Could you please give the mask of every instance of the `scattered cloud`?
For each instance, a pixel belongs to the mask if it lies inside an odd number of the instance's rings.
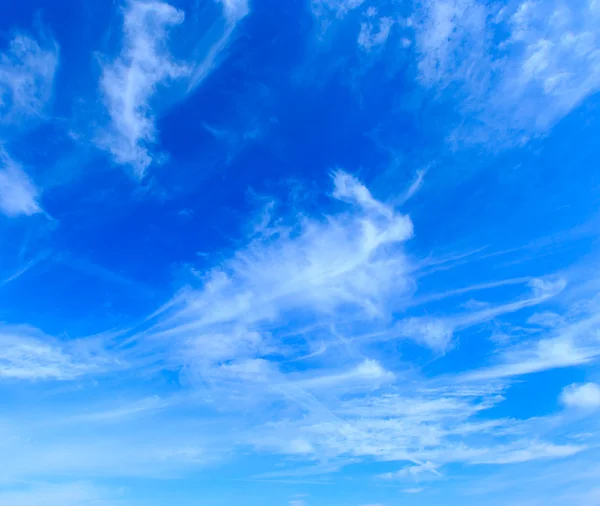
[[[69,380],[77,378],[86,374],[97,373],[106,368],[110,361],[106,356],[91,343],[74,340],[62,343],[46,335],[34,328],[22,325],[0,325],[0,342],[2,346],[0,352],[0,379],[31,380]]]
[[[568,5],[558,0],[543,2],[527,0],[507,5],[501,9],[496,5],[474,0],[424,1],[414,17],[416,48],[419,55],[419,78],[424,85],[442,90],[451,88],[461,101],[463,111],[468,118],[467,124],[453,135],[452,139],[470,142],[486,141],[495,136],[495,141],[519,143],[528,138],[545,133],[586,98],[600,89],[600,42],[595,27],[600,15],[593,1],[579,0]]]
[[[249,13],[250,9],[249,10],[248,0],[217,0],[223,4],[223,8],[225,16],[229,23],[236,23],[243,18]]]
[[[508,464],[521,463],[539,459],[562,458],[574,455],[586,449],[586,446],[570,445],[558,445],[550,443],[532,442],[527,441],[525,444],[519,442],[499,448],[490,456],[485,456],[481,458],[476,458],[473,462],[484,464]]]
[[[42,210],[38,202],[39,195],[39,191],[31,180],[18,164],[10,158],[4,150],[0,146],[0,211],[11,218],[20,215],[30,216],[42,212]]]
[[[344,17],[347,13],[361,6],[365,0],[311,0],[311,5],[313,13],[317,18],[326,17],[333,15],[334,16],[340,18]]]
[[[416,481],[420,481],[423,474],[426,479],[430,477],[426,475],[432,475],[435,477],[441,477],[442,475],[437,469],[441,466],[431,463],[433,462],[424,462],[422,463],[406,467],[396,472],[383,474],[381,478],[390,480],[393,479],[397,479],[410,478]]]
[[[472,380],[488,380],[530,374],[551,369],[569,367],[588,363],[600,356],[600,343],[596,329],[600,316],[596,314],[591,314],[579,320],[562,325],[552,330],[551,335],[540,339],[517,343],[500,352],[497,357],[498,364],[466,374],[466,378]]]
[[[20,33],[10,41],[8,49],[0,55],[0,125],[13,127],[22,123],[29,118],[43,117],[47,106],[52,97],[55,75],[59,61],[59,51],[58,46],[54,41],[48,40],[43,44],[26,34]]]
[[[337,214],[315,219],[299,214],[288,222],[271,216],[255,230],[250,242],[216,267],[200,275],[201,288],[184,290],[154,316],[156,323],[141,335],[153,341],[166,339],[183,347],[186,360],[195,364],[202,374],[241,374],[241,364],[218,365],[224,360],[243,360],[245,369],[251,364],[266,373],[265,364],[254,360],[273,352],[290,353],[290,349],[274,342],[269,337],[274,331],[283,332],[297,341],[304,327],[312,325],[328,325],[340,320],[361,325],[365,320],[387,325],[393,305],[401,303],[402,297],[410,291],[409,266],[401,245],[412,236],[412,224],[409,218],[373,198],[367,188],[347,173],[335,172],[333,198],[343,202],[347,209]],[[375,362],[364,361],[348,378],[360,375],[378,380],[386,376]],[[317,335],[304,334],[309,341],[294,346],[295,354],[311,354],[320,341]],[[338,344],[344,340],[339,336],[333,339]]]
[[[131,166],[136,176],[141,179],[152,162],[151,148],[156,137],[154,116],[151,101],[159,86],[165,85],[188,74],[190,70],[187,66],[174,60],[167,47],[169,30],[184,22],[184,13],[170,5],[159,1],[131,1],[124,12],[122,49],[120,55],[114,62],[103,64],[100,87],[110,120],[108,127],[98,134],[96,141],[98,146],[109,151],[117,163]]]
[[[219,27],[214,31],[221,34],[200,51],[203,55],[194,62],[187,89],[188,93],[194,90],[218,64],[220,58],[231,42],[237,26],[250,12],[250,8],[248,0],[216,0],[222,4],[224,20],[224,24],[217,22]]]
[[[585,384],[573,384],[564,388],[561,394],[561,402],[567,407],[583,409],[595,409],[600,407],[600,385],[593,383],[587,383]]]
[[[426,170],[419,170],[406,192],[382,198],[349,172],[334,170],[328,195],[270,199],[258,218],[250,220],[241,237],[219,252],[203,254],[198,267],[185,269],[186,285],[164,295],[166,303],[149,316],[139,305],[106,308],[121,314],[132,326],[81,339],[58,334],[61,322],[50,321],[47,333],[30,325],[0,324],[0,389],[22,388],[41,397],[15,396],[10,413],[0,416],[0,474],[11,487],[0,487],[0,504],[29,505],[121,504],[121,491],[102,490],[86,482],[46,484],[47,476],[179,477],[200,466],[245,454],[266,454],[255,479],[319,476],[337,472],[349,465],[373,463],[388,470],[379,486],[409,494],[421,493],[425,483],[443,484],[457,468],[484,474],[480,469],[529,463],[527,467],[595,451],[598,438],[585,415],[600,407],[600,386],[593,382],[564,387],[558,399],[564,408],[547,415],[515,416],[507,402],[517,378],[547,370],[592,364],[600,358],[599,307],[594,295],[570,292],[569,276],[546,275],[541,261],[532,274],[494,264],[493,278],[447,272],[475,257],[475,252],[425,260],[414,229],[424,215],[417,208],[411,217],[400,207],[422,189]],[[345,32],[354,58],[357,37],[359,50],[374,53],[397,34],[406,53],[416,51],[418,82],[443,97],[458,98],[466,122],[454,137],[479,142],[498,132],[514,143],[544,133],[600,87],[599,2],[515,1],[503,7],[480,0],[419,0],[411,17],[399,17],[395,0],[370,8],[367,0],[311,0],[312,11],[323,24],[348,16],[357,30]],[[132,0],[125,3],[119,53],[102,60],[99,87],[107,115],[93,142],[141,179],[160,156],[156,123],[164,102],[171,104],[193,92],[226,55],[237,27],[251,10],[247,0],[213,0],[182,10],[160,0]],[[19,34],[0,55],[0,136],[19,123],[47,115],[60,54],[56,43]],[[40,188],[3,149],[0,153],[0,213],[12,217],[43,213]],[[129,290],[138,286],[135,275],[91,254],[89,262],[78,255],[90,245],[83,236],[76,254],[54,253],[48,270],[60,267]],[[19,267],[0,281],[4,293],[18,293],[26,283],[12,283],[46,257],[33,247],[35,231],[26,230],[11,243]],[[205,130],[235,145],[235,128],[206,120]],[[145,279],[164,287],[151,261]],[[313,500],[289,494],[289,506],[303,506]],[[20,227],[21,220],[5,220],[7,227]],[[269,63],[269,72],[279,71],[280,61]],[[183,24],[190,37],[176,38]],[[74,237],[71,228],[59,240]],[[143,317],[131,323],[130,312]]]
[[[383,16],[379,17],[376,8],[368,8],[366,15],[367,19],[361,23],[361,26],[358,38],[358,44],[363,50],[368,51],[377,46],[385,44],[391,29],[394,24],[394,20],[390,17]]]
[[[95,140],[98,147],[110,152],[116,163],[131,167],[135,176],[142,180],[148,168],[157,157],[154,151],[156,143],[156,116],[160,109],[159,100],[164,90],[171,90],[171,98],[165,102],[171,104],[193,91],[216,66],[218,58],[230,42],[236,26],[249,12],[248,0],[217,0],[222,6],[222,16],[214,22],[207,35],[211,40],[201,38],[194,50],[186,53],[185,60],[176,59],[169,50],[171,32],[184,23],[185,12],[159,0],[133,0],[128,3],[123,15],[123,32],[121,53],[113,62],[103,62],[100,89],[110,121],[108,125],[98,133]],[[185,30],[198,29],[192,21],[186,24]],[[181,87],[175,88],[176,83],[182,83]],[[220,32],[216,39],[212,34]]]

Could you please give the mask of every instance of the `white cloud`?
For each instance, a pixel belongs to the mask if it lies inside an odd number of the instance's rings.
[[[294,385],[308,391],[322,390],[331,391],[339,387],[349,388],[353,391],[359,390],[363,388],[372,389],[378,385],[392,382],[396,379],[393,373],[384,369],[377,361],[370,359],[366,359],[360,364],[349,370],[334,374],[323,375],[301,379],[294,383]]]
[[[361,22],[361,27],[358,38],[358,43],[361,48],[366,51],[370,51],[375,46],[383,45],[386,41],[394,24],[394,20],[390,17],[378,17],[376,11],[370,11],[366,21]]]
[[[223,54],[225,50],[231,42],[237,26],[250,12],[250,8],[247,0],[216,0],[222,4],[225,22],[221,27],[211,29],[217,34],[220,29],[221,35],[201,50],[204,56],[195,62],[192,69],[187,90],[189,92],[193,91],[219,63],[219,59]]]
[[[564,388],[561,394],[561,401],[565,406],[583,409],[593,409],[600,408],[600,385],[593,383],[587,383],[585,384],[573,384]]]
[[[59,57],[58,46],[53,42],[48,42],[47,47],[40,46],[39,42],[24,34],[19,34],[11,40],[8,50],[0,55],[0,124],[18,124],[30,117],[39,117],[44,115],[46,107],[52,96],[55,73],[58,65]]]
[[[422,11],[417,12],[415,25],[416,29],[416,48],[421,57],[418,64],[419,72],[419,77],[425,85],[439,85],[444,87],[454,80],[467,81],[473,81],[478,76],[473,72],[478,70],[471,65],[471,58],[481,58],[484,50],[483,43],[483,36],[485,28],[486,14],[485,8],[474,0],[443,0],[439,1],[427,0],[422,5]],[[464,48],[465,53],[461,52],[460,48]]]
[[[551,369],[569,367],[588,363],[600,357],[600,341],[596,329],[600,316],[593,314],[580,320],[560,326],[552,330],[551,336],[536,340],[519,343],[504,350],[497,357],[498,364],[469,373],[464,377],[471,380],[486,380],[524,375]]]
[[[452,84],[461,101],[463,112],[471,119],[452,137],[471,142],[488,141],[518,143],[529,137],[545,133],[586,98],[600,89],[600,38],[596,29],[600,15],[589,0],[578,0],[569,4],[556,0],[544,2],[525,1],[507,6],[500,10],[495,6],[476,0],[429,0],[417,11],[415,27],[416,47],[419,57],[419,78],[424,85],[442,89]]]
[[[169,30],[184,21],[184,13],[168,4],[157,1],[131,1],[124,14],[123,35],[123,47],[120,56],[112,63],[103,65],[100,86],[111,123],[97,138],[97,144],[111,153],[117,163],[131,166],[136,176],[141,178],[152,161],[150,150],[155,141],[155,122],[151,101],[159,87],[188,74],[190,70],[187,66],[174,61],[167,48]]]
[[[29,216],[38,213],[42,211],[38,202],[39,191],[31,180],[21,168],[12,160],[8,156],[0,146],[0,211],[8,216],[12,217],[20,215],[25,215]]]
[[[477,285],[445,295],[457,297],[474,289],[489,290],[513,284],[527,284],[530,291],[516,300],[443,318],[423,317],[400,319],[396,315],[411,304],[415,270],[404,251],[404,244],[413,234],[411,221],[392,206],[375,198],[365,185],[346,172],[333,173],[332,212],[324,216],[309,216],[300,211],[279,217],[277,203],[271,201],[259,220],[252,221],[249,240],[214,262],[217,266],[195,274],[199,286],[186,288],[148,319],[146,327],[132,334],[130,344],[141,355],[161,356],[170,368],[182,368],[183,380],[199,389],[212,405],[224,410],[255,409],[257,420],[236,436],[237,440],[260,450],[316,462],[314,468],[290,469],[290,473],[321,473],[366,458],[415,464],[401,473],[425,479],[418,469],[436,470],[449,463],[506,463],[560,457],[580,451],[582,447],[524,438],[521,421],[486,416],[485,412],[503,400],[508,385],[500,379],[549,366],[551,359],[565,361],[565,348],[540,344],[538,352],[531,342],[504,351],[498,358],[500,365],[463,375],[428,380],[410,372],[410,363],[390,368],[384,355],[370,356],[385,341],[407,337],[436,352],[447,351],[456,331],[546,302],[561,293],[567,284],[561,279],[527,277]],[[562,338],[586,331],[581,327],[562,328]]]
[[[224,13],[227,20],[232,23],[236,23],[243,18],[249,13],[249,9],[248,0],[217,0],[223,4]]]
[[[62,344],[56,340],[29,326],[7,325],[0,325],[0,379],[39,380],[70,380],[91,373],[97,373],[105,369],[111,361],[101,350],[95,350],[92,343],[74,340]],[[88,344],[93,346],[88,348]]]
[[[311,0],[311,5],[313,13],[317,18],[328,17],[332,15],[339,18],[344,17],[349,12],[361,6],[365,0]]]
[[[526,278],[517,278],[491,283],[485,283],[447,292],[442,292],[433,296],[416,299],[411,303],[422,303],[467,293],[474,290],[482,290],[512,284],[527,282],[531,291],[527,296],[515,301],[503,304],[491,305],[483,304],[484,309],[460,313],[445,318],[432,316],[407,318],[399,322],[395,329],[401,337],[411,338],[439,353],[445,353],[452,347],[454,334],[457,330],[461,330],[488,322],[500,316],[519,311],[525,308],[540,304],[561,293],[566,285],[566,281],[562,279]]]
[[[498,448],[489,455],[474,459],[474,463],[489,464],[511,464],[527,462],[534,460],[556,458],[562,458],[574,455],[586,449],[586,446],[570,445],[559,445],[550,443],[525,441],[526,442],[517,442],[507,446]]]
[[[437,470],[440,466],[430,462],[424,462],[406,467],[396,472],[382,474],[380,478],[389,479],[399,479],[410,478],[417,481],[420,481],[422,475],[432,475],[435,477],[439,477],[443,475]]]
[[[225,360],[252,360],[274,351],[298,354],[311,354],[320,338],[304,332],[304,343],[297,343],[293,350],[271,340],[270,336],[274,331],[288,333],[291,339],[306,326],[316,324],[335,325],[341,321],[362,325],[367,321],[373,321],[375,325],[388,325],[392,310],[410,290],[409,265],[401,245],[412,236],[412,224],[409,218],[373,198],[368,189],[353,177],[338,171],[334,176],[334,198],[345,202],[346,211],[316,219],[299,214],[286,224],[286,220],[276,220],[271,216],[254,230],[254,236],[248,244],[220,263],[218,267],[201,274],[201,286],[197,289],[187,288],[155,315],[156,324],[141,335],[154,341],[166,339],[182,347],[181,357],[195,364],[203,374],[216,375],[215,367]],[[379,381],[386,376],[375,362],[364,361],[362,366],[349,374],[348,379],[361,375]],[[325,347],[345,341],[342,336],[326,336]],[[233,370],[230,363],[227,370],[219,366],[220,373]]]
[[[155,118],[161,103],[172,104],[194,90],[217,65],[219,58],[230,43],[237,25],[249,12],[248,0],[215,0],[222,6],[222,15],[214,20],[210,28],[202,27],[207,32],[200,38],[193,30],[200,30],[193,21],[187,23],[186,30],[192,33],[194,41],[198,41],[191,51],[186,51],[185,60],[178,60],[168,51],[171,31],[184,23],[184,12],[161,0],[131,0],[124,13],[122,49],[118,58],[111,63],[103,63],[100,87],[111,124],[96,136],[96,144],[111,153],[116,163],[130,166],[137,177],[142,178],[154,159],[153,148],[156,142]],[[159,100],[166,89],[172,93],[169,100]],[[181,82],[181,87],[174,86]]]
[[[405,320],[399,325],[398,330],[402,336],[408,337],[440,353],[444,353],[451,347],[453,335],[455,328],[452,322],[441,319],[425,318],[418,318],[414,317]]]
[[[60,341],[28,327],[4,326],[1,330],[0,375],[7,379],[68,380],[131,366],[151,374],[164,369],[178,372],[188,391],[172,398],[141,394],[51,417],[42,429],[56,431],[33,444],[19,459],[0,459],[2,470],[17,478],[39,476],[48,471],[71,474],[152,475],[186,470],[242,449],[285,456],[287,462],[308,462],[313,465],[299,469],[291,463],[273,473],[302,475],[331,473],[347,464],[368,461],[397,462],[393,478],[423,481],[447,474],[448,464],[506,464],[571,456],[585,447],[562,443],[549,428],[551,421],[499,418],[492,410],[509,392],[509,376],[593,359],[597,319],[566,316],[545,333],[500,350],[493,366],[460,376],[449,374],[428,379],[402,354],[384,352],[391,339],[407,337],[433,351],[447,350],[453,332],[540,304],[568,289],[562,279],[520,277],[440,293],[447,298],[526,282],[530,291],[515,300],[437,319],[427,316],[401,319],[413,296],[416,270],[404,249],[413,232],[412,221],[391,205],[376,198],[368,188],[347,172],[333,172],[333,188],[327,214],[309,215],[300,209],[281,214],[275,201],[248,228],[250,236],[201,272],[192,271],[193,281],[137,328],[119,335],[119,353],[109,346],[111,339]],[[199,440],[198,424],[218,425],[226,440],[208,432]],[[22,437],[40,436],[40,428],[24,427]],[[82,431],[71,435],[67,429],[76,426]]]

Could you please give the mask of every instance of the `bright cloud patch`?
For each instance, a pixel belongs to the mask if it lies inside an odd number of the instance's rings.
[[[21,506],[151,506],[176,505],[345,506],[597,506],[600,502],[600,407],[599,142],[599,0],[303,0],[299,2],[246,0],[148,0],[55,2],[50,10],[41,0],[28,0],[3,9],[0,63],[0,505]]]
[[[11,40],[7,51],[0,54],[0,121],[5,124],[14,122],[20,123],[29,117],[42,116],[52,95],[55,74],[58,64],[58,46],[52,42],[48,42],[48,47],[42,47],[39,42],[25,34],[19,34]]]
[[[153,160],[149,150],[155,140],[156,135],[152,107],[150,102],[158,87],[186,75],[190,71],[186,66],[175,61],[168,51],[167,45],[169,29],[184,22],[184,13],[168,4],[159,2],[131,2],[124,13],[123,30],[123,46],[120,57],[113,63],[104,65],[100,86],[111,122],[107,130],[99,135],[97,141],[99,146],[109,150],[117,163],[131,166],[136,176],[141,178]]]
[[[93,342],[82,342],[75,340],[62,344],[37,330],[26,326],[0,326],[0,340],[2,347],[0,354],[0,378],[28,380],[71,380],[86,374],[98,373],[107,368],[108,361],[102,357],[102,350],[95,347]]]
[[[224,25],[214,30],[223,32],[208,43],[201,41],[193,54],[187,54],[185,62],[178,60],[170,52],[170,34],[177,29],[194,30],[195,26],[188,21],[183,28],[185,12],[163,1],[133,1],[128,3],[123,15],[123,33],[121,54],[111,63],[104,63],[100,83],[100,88],[110,121],[110,125],[97,135],[96,142],[98,146],[110,152],[116,163],[131,166],[135,176],[141,179],[154,159],[153,148],[156,143],[156,113],[162,108],[156,103],[160,96],[179,81],[184,81],[187,86],[187,93],[193,91],[215,66],[219,55],[226,47],[238,22],[250,11],[246,0],[218,0],[222,4]],[[179,88],[173,92],[176,97],[183,98],[186,94]]]
[[[470,135],[470,141],[486,140],[495,132],[512,135],[519,142],[523,137],[545,132],[600,87],[600,42],[595,27],[600,15],[594,1],[583,0],[572,3],[525,1],[499,8],[474,0],[445,0],[440,2],[425,2],[417,15],[416,38],[417,49],[420,55],[419,68],[420,79],[426,86],[458,88],[465,113],[475,120],[475,130],[459,133],[464,138]]]
[[[16,163],[9,158],[7,154],[0,151],[0,211],[8,216],[31,215],[41,212],[41,209],[38,203],[38,190],[30,179]]]
[[[600,386],[594,383],[587,383],[579,385],[574,384],[564,389],[561,395],[561,400],[565,406],[586,409],[595,409],[600,407]]]

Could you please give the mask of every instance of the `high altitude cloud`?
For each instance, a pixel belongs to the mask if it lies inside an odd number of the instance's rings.
[[[364,184],[345,171],[334,172],[332,195],[337,212],[322,216],[309,216],[299,211],[289,216],[277,217],[277,203],[269,204],[261,221],[253,227],[249,241],[204,272],[195,272],[199,286],[185,288],[149,319],[146,328],[133,333],[127,342],[134,357],[161,356],[167,367],[181,370],[183,381],[200,390],[220,410],[256,409],[257,421],[236,437],[256,449],[339,466],[356,458],[412,463],[437,469],[449,463],[503,464],[571,455],[582,450],[585,446],[543,441],[523,436],[519,421],[486,417],[487,410],[503,401],[508,385],[499,380],[509,375],[484,371],[437,380],[415,377],[402,367],[393,370],[371,355],[382,341],[410,339],[435,352],[446,351],[455,332],[543,303],[566,288],[563,279],[519,279],[529,285],[529,294],[513,302],[491,305],[446,319],[430,320],[426,317],[395,317],[395,313],[410,306],[415,269],[404,249],[413,232],[412,221],[389,204],[376,199]],[[503,287],[506,283],[491,283],[471,289]],[[496,433],[516,435],[510,441],[496,437]],[[293,472],[318,473],[317,467]],[[522,368],[511,374],[532,372]],[[466,288],[454,294],[468,293]]]
[[[467,378],[475,380],[486,380],[525,375],[547,370],[574,366],[589,363],[600,357],[600,342],[596,329],[600,316],[593,310],[591,313],[585,314],[576,319],[557,326],[541,338],[518,343],[498,352],[496,358],[497,364],[468,374]]]
[[[34,184],[22,169],[0,148],[0,211],[6,215],[12,217],[20,215],[33,215],[42,211],[38,202],[38,191]]]
[[[361,23],[361,27],[358,39],[358,44],[363,50],[368,51],[375,47],[385,43],[390,33],[390,31],[395,21],[391,17],[383,16],[378,16],[377,10],[373,7],[367,10],[366,15],[367,19]]]
[[[416,48],[419,54],[419,78],[425,85],[438,88],[454,87],[461,99],[464,112],[472,118],[469,122],[470,129],[457,133],[463,140],[484,141],[493,133],[502,133],[506,141],[519,142],[525,137],[544,133],[590,95],[600,89],[600,39],[596,27],[600,19],[598,4],[592,0],[579,0],[568,3],[557,1],[538,2],[527,0],[510,4],[501,8],[476,0],[424,1],[414,17]]]
[[[318,17],[332,14],[337,17],[342,17],[347,13],[361,6],[365,0],[312,0],[311,3],[313,13]]]
[[[266,362],[255,362],[261,357],[273,352],[280,353],[311,354],[322,345],[329,347],[333,343],[323,342],[316,333],[303,333],[301,329],[306,326],[335,325],[343,321],[350,325],[366,321],[385,325],[394,306],[399,304],[411,288],[408,261],[401,244],[412,236],[412,224],[410,219],[372,197],[368,189],[352,176],[341,171],[335,173],[333,197],[345,203],[347,211],[317,219],[299,215],[288,223],[270,217],[256,229],[249,243],[215,268],[200,275],[201,287],[185,289],[155,316],[156,323],[141,335],[153,340],[168,341],[183,347],[180,357],[193,364],[201,374],[220,379],[222,374],[248,374],[249,366],[266,375],[272,367]],[[274,332],[288,334],[290,340],[296,340],[296,345],[292,348],[272,338]],[[239,360],[224,367],[223,361]]]
[[[5,143],[15,137],[27,124],[43,118],[47,111],[48,104],[52,97],[55,73],[58,65],[59,55],[58,45],[48,38],[42,43],[21,32],[13,38],[5,52],[0,53],[0,212],[8,216],[31,215],[42,212],[38,201],[40,193],[31,179],[19,165],[10,157],[5,148]]]
[[[58,65],[59,55],[58,46],[52,41],[48,41],[46,45],[42,45],[33,38],[25,34],[19,34],[11,40],[7,51],[0,53],[0,124],[4,126],[24,123],[28,118],[43,116],[47,105],[52,96],[55,73]]]
[[[435,319],[413,307],[413,317],[402,314],[413,306],[417,266],[406,251],[413,234],[412,220],[390,204],[377,199],[363,183],[344,171],[335,171],[328,213],[283,212],[274,200],[249,229],[250,237],[202,271],[192,271],[196,279],[137,327],[106,337],[60,341],[29,327],[6,326],[1,329],[0,377],[14,381],[70,381],[126,370],[149,377],[166,370],[178,372],[182,389],[175,395],[138,397],[133,389],[127,399],[90,403],[84,411],[54,413],[46,423],[62,437],[37,443],[35,460],[26,454],[9,470],[15,478],[34,477],[53,471],[149,476],[197,467],[226,452],[248,451],[281,455],[297,464],[262,477],[330,473],[350,463],[369,461],[395,462],[398,467],[387,477],[420,481],[443,476],[450,465],[502,465],[566,457],[586,450],[586,441],[567,441],[557,430],[555,420],[539,418],[521,420],[496,416],[492,410],[510,394],[510,377],[592,360],[598,355],[593,312],[562,319],[560,325],[544,329],[538,339],[518,341],[497,352],[495,365],[466,373],[426,377],[402,357],[390,359],[379,346],[410,339],[426,352],[453,352],[447,344],[465,329],[544,303],[567,289],[562,278],[521,278],[482,284],[422,297],[420,303],[521,284],[529,285],[527,294],[510,302],[490,304]],[[198,423],[216,421],[228,430],[226,440],[209,431],[198,437]],[[144,419],[144,434],[114,434],[114,427],[134,427]],[[39,436],[39,427],[19,427],[22,437]],[[127,457],[118,451],[125,437],[129,438]],[[78,433],[65,439],[67,427],[82,427]],[[176,421],[183,408],[190,423]],[[571,344],[575,353],[568,353],[563,341]]]
[[[110,364],[114,365],[114,360],[107,357],[102,349],[97,347],[93,340],[85,341],[71,340],[63,343],[46,335],[37,329],[24,325],[0,325],[0,379],[12,379],[36,381],[41,380],[71,380],[87,374],[98,373],[107,369]]]
[[[184,22],[184,13],[168,4],[157,1],[148,2],[131,1],[124,14],[123,29],[123,47],[120,56],[112,63],[104,65],[100,86],[111,122],[107,130],[100,134],[97,141],[100,146],[110,151],[117,163],[130,165],[137,177],[141,178],[152,161],[149,149],[154,144],[156,135],[151,100],[159,85],[164,85],[189,73],[189,69],[185,65],[175,61],[169,52],[167,46],[169,29]]]
[[[154,157],[153,152],[156,142],[156,115],[160,108],[160,92],[169,89],[173,96],[165,102],[170,104],[185,96],[185,87],[176,90],[173,86],[177,81],[184,81],[188,93],[194,90],[215,66],[219,55],[227,45],[237,24],[249,11],[247,0],[218,0],[222,7],[221,34],[208,42],[201,42],[193,53],[185,55],[186,60],[179,60],[172,55],[169,48],[170,36],[174,29],[185,22],[185,13],[170,4],[156,0],[151,1],[131,0],[124,11],[122,46],[120,55],[112,62],[103,64],[100,86],[110,123],[96,138],[97,145],[110,152],[116,163],[131,166],[136,177],[143,178]],[[181,30],[196,30],[195,26],[189,22]],[[194,39],[201,38],[194,32]]]

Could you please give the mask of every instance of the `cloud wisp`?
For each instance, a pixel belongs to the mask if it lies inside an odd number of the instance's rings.
[[[439,90],[452,89],[461,100],[463,111],[470,119],[464,130],[455,132],[454,139],[469,142],[486,142],[490,137],[500,135],[504,143],[519,143],[528,138],[544,134],[585,99],[600,89],[600,42],[596,28],[600,14],[596,1],[580,0],[568,4],[558,1],[539,2],[526,0],[500,7],[476,0],[425,1],[414,15],[416,48],[419,55],[419,78],[424,85]]]
[[[151,379],[167,371],[178,374],[180,388],[171,395],[129,393],[127,403],[112,401],[73,411],[65,407],[45,422],[48,430],[59,431],[74,424],[85,427],[70,442],[59,468],[70,474],[77,465],[81,475],[130,473],[139,477],[182,472],[232,453],[249,450],[279,456],[292,464],[260,475],[261,479],[331,473],[351,463],[375,460],[399,465],[386,478],[410,483],[441,479],[450,465],[502,465],[568,457],[587,449],[586,441],[570,442],[555,428],[556,420],[502,418],[489,413],[509,396],[512,377],[591,361],[600,355],[594,331],[597,318],[592,311],[563,318],[557,327],[538,329],[539,318],[530,319],[537,332],[535,340],[520,340],[495,350],[492,365],[463,373],[424,376],[412,362],[382,353],[386,346],[417,346],[423,354],[442,360],[465,331],[505,316],[514,315],[557,298],[567,289],[563,279],[523,277],[477,285],[423,297],[420,303],[465,297],[471,292],[526,285],[528,293],[509,302],[486,304],[445,317],[434,317],[413,304],[419,262],[407,252],[414,233],[412,220],[386,201],[378,200],[362,182],[340,169],[333,173],[328,213],[309,214],[298,208],[282,212],[283,206],[272,200],[248,229],[247,239],[203,271],[191,270],[193,281],[137,327],[108,335],[76,340],[56,340],[28,326],[4,326],[1,330],[0,378],[4,381],[38,382],[75,382],[102,377],[115,382],[131,371]],[[122,437],[111,432],[113,427],[135,427],[140,423],[153,445],[136,440],[130,456],[118,465],[110,454]],[[34,465],[23,460],[12,472],[18,477],[43,475],[49,464],[38,459]],[[563,395],[566,406],[590,401],[590,387],[570,387]],[[227,428],[227,442],[208,429],[209,438],[197,438],[197,424],[218,422]],[[159,444],[154,439],[167,426],[178,436]],[[47,441],[40,450],[52,463],[58,449]],[[98,459],[93,463],[81,452],[94,452]],[[101,431],[104,451],[95,441]],[[41,428],[24,428],[36,434]],[[176,415],[186,412],[180,423]]]
[[[136,176],[141,179],[152,160],[149,150],[156,140],[155,122],[151,101],[159,86],[165,85],[188,74],[190,69],[185,65],[174,60],[167,47],[169,31],[184,21],[184,13],[168,4],[157,1],[148,2],[134,1],[129,3],[124,13],[123,24],[123,45],[120,56],[113,63],[103,64],[100,86],[110,121],[106,130],[100,133],[96,141],[99,146],[109,151],[117,163],[131,166]]]
[[[10,42],[8,50],[0,55],[0,126],[13,128],[30,119],[40,118],[45,115],[47,106],[52,97],[55,75],[59,61],[59,51],[58,46],[55,42],[50,40],[44,45],[28,35],[22,33],[15,36]]]
[[[22,215],[30,216],[42,212],[41,208],[38,201],[39,197],[39,191],[31,180],[18,164],[8,156],[8,155],[0,146],[0,211],[10,217]]]
[[[109,152],[116,163],[130,167],[137,178],[142,179],[150,165],[158,158],[155,152],[157,138],[156,118],[161,109],[161,95],[168,90],[172,97],[162,102],[170,105],[192,92],[215,67],[219,56],[229,43],[236,25],[250,11],[246,0],[218,0],[222,7],[222,19],[214,21],[223,25],[221,34],[214,40],[199,43],[196,52],[187,52],[184,59],[176,58],[171,52],[172,36],[177,28],[188,31],[197,29],[192,22],[186,22],[184,11],[159,0],[147,1],[133,0],[127,4],[123,13],[122,44],[121,52],[115,60],[102,63],[102,74],[99,86],[109,120],[108,125],[97,134],[95,141],[98,147]]]

